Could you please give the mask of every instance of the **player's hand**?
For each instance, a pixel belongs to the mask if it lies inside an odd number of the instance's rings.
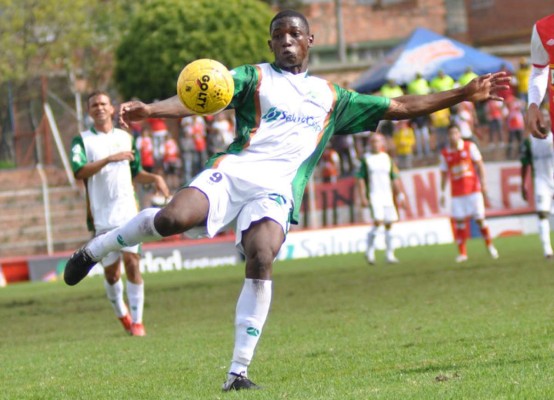
[[[137,121],[142,120],[150,116],[150,106],[140,101],[131,101],[121,104],[119,110],[119,122],[122,127],[128,128],[131,121]]]
[[[360,203],[362,207],[368,207],[369,205],[369,200],[367,198],[363,197],[362,198]]]
[[[135,158],[134,153],[131,151],[124,151],[109,156],[108,158],[108,162],[130,161],[133,161]]]
[[[491,74],[491,73],[477,77],[467,84],[464,88],[466,90],[467,100],[472,102],[476,102],[488,100],[496,100],[503,101],[504,99],[496,94],[500,90],[505,90],[509,88],[510,77],[504,72],[496,72],[498,73]]]
[[[168,187],[165,181],[161,176],[157,175],[156,174],[155,183],[154,181],[157,191],[157,192],[161,193],[166,199],[167,200],[171,195]]]
[[[484,204],[486,208],[490,208],[491,205],[490,202],[487,189],[486,188],[482,188],[481,193],[482,191],[483,198],[484,200]]]
[[[532,103],[529,107],[527,111],[527,128],[533,136],[537,138],[542,139],[546,138],[548,131],[544,119],[543,115],[540,109],[536,104]]]

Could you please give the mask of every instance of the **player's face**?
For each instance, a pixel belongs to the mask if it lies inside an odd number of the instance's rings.
[[[448,131],[448,136],[450,144],[451,147],[455,147],[460,139],[461,139],[461,134],[460,130],[456,127],[451,127]]]
[[[372,153],[376,153],[380,152],[383,148],[383,141],[381,136],[379,135],[372,135],[370,138],[369,142],[370,150]]]
[[[112,119],[114,111],[114,109],[110,99],[107,95],[100,94],[89,99],[89,114],[95,123],[101,123]]]
[[[275,20],[271,27],[271,38],[268,42],[269,47],[275,56],[275,64],[282,69],[293,73],[304,72],[307,68],[309,48],[313,45],[313,35],[310,35],[308,29],[303,20],[297,17],[286,17]]]

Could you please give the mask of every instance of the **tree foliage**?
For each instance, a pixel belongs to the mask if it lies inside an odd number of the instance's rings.
[[[116,52],[115,79],[121,94],[126,98],[138,97],[147,102],[157,98],[165,98],[175,94],[175,85],[180,71],[187,63],[200,58],[213,58],[232,68],[244,63],[254,63],[269,60],[271,55],[267,44],[269,23],[274,14],[268,5],[257,0],[150,0],[141,6],[129,23],[129,27]]]
[[[0,0],[0,76],[0,83],[7,81],[22,82],[43,75],[57,75],[69,71],[96,84],[103,77],[109,76],[109,72],[112,68],[111,56],[118,41],[125,16],[134,8],[132,0],[72,0],[68,1],[50,0]]]

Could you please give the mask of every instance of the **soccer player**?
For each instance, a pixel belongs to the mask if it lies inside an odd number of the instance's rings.
[[[530,168],[532,172],[534,193],[535,207],[538,217],[538,228],[540,240],[543,247],[544,256],[548,259],[553,257],[553,250],[551,245],[549,217],[554,193],[554,149],[552,131],[548,135],[545,139],[539,139],[532,136],[525,139],[522,146],[521,163],[521,192],[524,200],[528,200],[528,195],[526,187],[526,179]]]
[[[93,264],[109,252],[141,242],[157,240],[202,225],[210,237],[231,224],[236,232],[236,244],[245,257],[245,278],[236,308],[234,352],[223,391],[259,388],[246,375],[269,311],[272,294],[272,275],[273,263],[286,237],[290,223],[297,223],[304,189],[328,141],[333,134],[342,135],[374,130],[381,119],[407,119],[453,105],[463,100],[480,101],[491,98],[501,100],[495,92],[503,87],[505,80],[501,73],[483,75],[463,88],[422,96],[404,96],[394,99],[360,94],[343,88],[307,73],[309,51],[315,41],[304,14],[287,9],[278,13],[270,22],[268,44],[274,55],[274,62],[239,66],[232,71],[235,87],[234,95],[229,107],[236,112],[236,138],[226,153],[213,156],[207,164],[207,168],[185,187],[176,193],[168,205],[161,209],[145,209],[123,226],[96,238],[74,253],[66,265],[64,279],[70,285],[74,285],[84,278]],[[120,106],[120,119],[123,124],[150,117],[180,118],[192,114],[176,96],[149,105],[135,100]]]
[[[391,229],[394,222],[398,221],[398,214],[396,206],[404,207],[405,195],[399,180],[398,169],[389,155],[385,152],[385,140],[382,134],[372,132],[369,142],[369,151],[361,156],[361,167],[357,174],[357,185],[362,207],[370,207],[371,214],[373,221],[373,226],[368,235],[366,257],[369,264],[375,264],[375,238],[383,225],[385,230],[386,258],[387,263],[399,263],[395,256],[392,240]]]
[[[553,130],[554,118],[554,43],[554,13],[537,21],[533,27],[530,47],[532,68],[531,73],[528,91],[528,109],[527,120],[528,128],[533,136],[544,139]],[[549,90],[550,126],[547,126],[541,111],[540,107],[548,87]]]
[[[484,164],[480,153],[474,142],[462,140],[460,128],[453,123],[448,129],[448,146],[441,151],[440,162],[441,179],[440,184],[441,190],[440,203],[443,208],[445,204],[445,191],[448,180],[450,180],[452,201],[452,217],[455,222],[456,234],[459,253],[455,262],[465,262],[468,258],[466,248],[466,220],[473,217],[479,226],[490,255],[494,260],[499,257],[498,252],[492,243],[488,226],[485,220],[485,200],[487,193]]]
[[[116,228],[136,215],[138,211],[133,181],[145,184],[153,183],[163,195],[169,196],[169,191],[162,177],[143,170],[133,136],[127,132],[113,127],[114,108],[108,95],[103,92],[94,92],[88,98],[88,112],[94,123],[90,129],[81,133],[73,139],[71,147],[71,164],[75,177],[84,181],[86,187],[88,227],[96,236]],[[105,278],[104,285],[108,298],[116,314],[126,331],[134,336],[142,336],[146,334],[143,323],[144,285],[139,266],[139,247],[138,243],[108,252],[96,260],[103,265]],[[121,277],[120,259],[122,259],[127,277],[126,287],[129,308],[124,301],[124,289]]]

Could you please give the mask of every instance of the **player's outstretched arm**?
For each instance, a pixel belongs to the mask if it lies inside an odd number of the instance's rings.
[[[119,112],[119,121],[121,126],[128,127],[129,122],[142,120],[150,117],[165,118],[181,118],[194,114],[185,107],[177,96],[173,96],[173,97],[160,101],[148,104],[146,104],[140,101],[132,101],[121,104]]]
[[[503,71],[498,73],[482,75],[474,79],[465,86],[450,90],[426,95],[409,95],[397,97],[391,100],[389,108],[382,119],[391,119],[395,120],[408,119],[423,115],[429,114],[442,109],[451,107],[461,102],[466,101],[474,102],[488,100],[497,100],[502,101],[503,99],[497,95],[498,90],[507,89],[510,78]]]

